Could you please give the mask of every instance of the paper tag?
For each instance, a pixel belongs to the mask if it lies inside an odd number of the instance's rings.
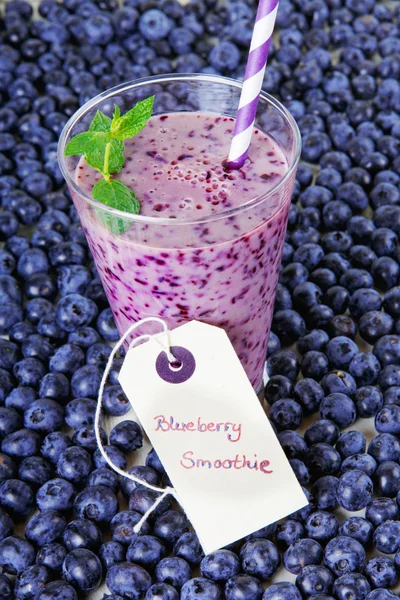
[[[150,440],[163,464],[206,553],[216,550],[290,514],[308,503],[240,362],[224,330],[193,320],[169,333],[172,353],[182,363],[179,369],[171,368],[166,354],[154,337],[148,342],[129,350],[118,378]],[[159,337],[166,345],[168,337],[161,333]]]

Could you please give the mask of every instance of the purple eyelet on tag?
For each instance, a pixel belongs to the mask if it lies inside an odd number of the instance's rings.
[[[171,352],[176,360],[176,367],[173,362],[171,365],[165,352],[161,352],[156,359],[156,370],[161,379],[169,383],[176,384],[182,383],[188,380],[194,373],[196,366],[195,358],[191,352],[184,347],[176,346],[171,346]]]

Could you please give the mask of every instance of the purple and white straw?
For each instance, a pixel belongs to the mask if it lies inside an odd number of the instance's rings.
[[[227,164],[230,169],[237,169],[242,167],[247,157],[253,131],[259,97],[262,87],[268,54],[278,8],[278,0],[260,0],[253,32],[248,60],[239,105],[234,133]]]

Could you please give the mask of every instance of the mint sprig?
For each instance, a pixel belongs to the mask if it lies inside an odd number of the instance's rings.
[[[68,143],[65,150],[65,156],[83,155],[87,164],[101,173],[104,177],[94,185],[92,191],[92,198],[110,207],[133,214],[140,214],[140,202],[136,199],[135,192],[118,180],[110,178],[112,174],[121,172],[124,162],[124,141],[137,135],[146,125],[152,114],[154,99],[153,95],[137,104],[122,116],[119,107],[115,105],[112,119],[98,110],[95,115],[88,131],[76,135]],[[126,228],[126,222],[122,219],[118,219],[116,223],[107,215],[102,214],[101,219],[114,233],[122,233]]]

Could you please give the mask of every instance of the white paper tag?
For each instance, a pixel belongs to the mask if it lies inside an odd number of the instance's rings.
[[[118,379],[166,470],[188,517],[192,524],[206,553],[216,550],[290,514],[308,503],[238,358],[224,330],[195,321],[172,330],[169,334],[172,352],[183,363],[179,371],[170,368],[166,354],[154,337],[147,342],[130,350],[127,354]],[[157,336],[167,344],[166,334]]]

